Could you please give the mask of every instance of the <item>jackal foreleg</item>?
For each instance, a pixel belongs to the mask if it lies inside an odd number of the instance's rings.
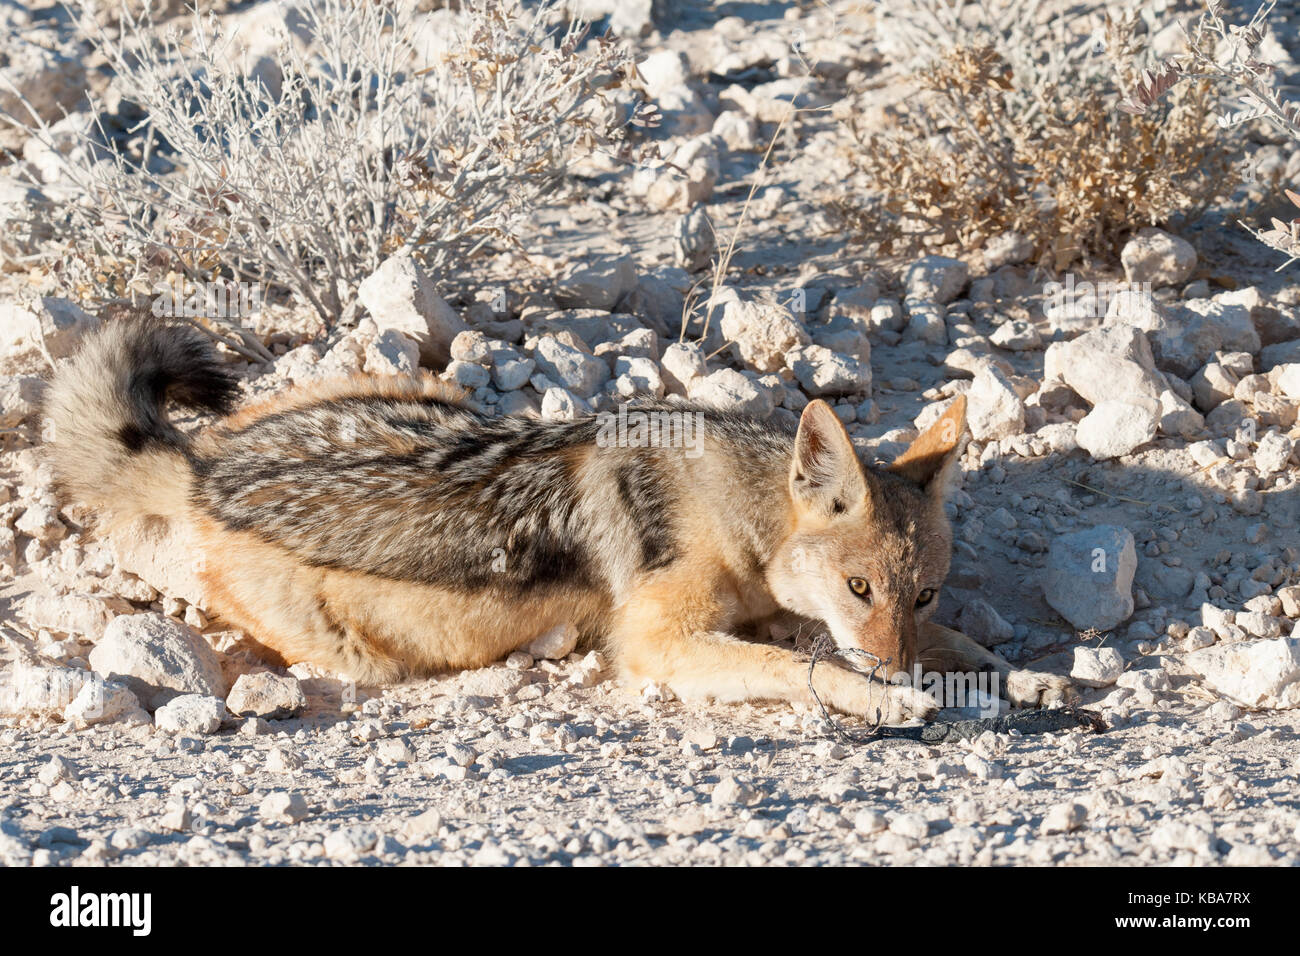
[[[918,658],[924,670],[948,672],[975,671],[989,671],[999,674],[1002,696],[1014,706],[1031,707],[1045,706],[1058,701],[1068,702],[1076,696],[1072,684],[1064,677],[1037,671],[1017,669],[998,655],[961,633],[931,622],[925,622],[918,630]]]
[[[662,682],[684,699],[712,698],[721,701],[774,700],[813,702],[808,683],[808,666],[788,650],[745,641],[727,632],[734,602],[723,583],[683,571],[644,581],[621,607],[608,641],[613,659],[623,679],[634,688],[647,679]],[[827,707],[895,724],[915,717],[928,718],[938,712],[935,700],[919,690],[889,685],[827,662],[816,669],[813,686]]]

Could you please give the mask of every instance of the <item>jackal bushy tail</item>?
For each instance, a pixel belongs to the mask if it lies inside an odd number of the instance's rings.
[[[113,524],[152,514],[172,516],[184,512],[191,475],[185,457],[187,438],[166,418],[165,405],[170,400],[185,408],[226,414],[233,408],[237,384],[199,329],[140,318],[107,323],[91,335],[76,356],[55,371],[45,402],[51,460],[61,489],[71,499],[89,505]]]

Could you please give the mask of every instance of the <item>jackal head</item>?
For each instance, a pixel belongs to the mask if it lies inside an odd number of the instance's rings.
[[[803,410],[788,476],[792,528],[767,566],[767,581],[782,607],[826,623],[838,648],[866,650],[886,664],[887,675],[909,671],[916,660],[918,627],[933,611],[949,568],[952,538],[943,505],[965,427],[965,397],[960,397],[885,470],[863,467],[841,422],[825,402],[813,401]]]

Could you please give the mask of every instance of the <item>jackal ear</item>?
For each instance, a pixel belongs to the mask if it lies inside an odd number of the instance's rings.
[[[911,480],[942,497],[946,493],[948,484],[957,461],[966,424],[966,397],[960,394],[937,420],[932,424],[889,466],[888,470]]]
[[[866,500],[867,487],[861,464],[844,426],[826,402],[815,399],[807,405],[802,414],[796,438],[789,478],[789,488],[793,499],[810,510],[829,516],[845,513],[859,509]]]

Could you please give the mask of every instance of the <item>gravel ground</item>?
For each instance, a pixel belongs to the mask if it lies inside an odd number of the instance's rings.
[[[685,707],[675,702],[644,702],[608,681],[577,689],[567,676],[583,668],[564,662],[396,686],[340,710],[341,685],[322,679],[309,681],[311,710],[300,718],[268,722],[252,718],[211,736],[172,735],[111,725],[72,735],[45,728],[0,730],[0,858],[10,865],[371,863],[568,865],[653,864],[1259,864],[1300,862],[1300,811],[1295,806],[1297,713],[1241,716],[1234,707],[1173,693],[1124,717],[1112,711],[1110,732],[1018,737],[988,734],[972,742],[931,747],[893,741],[848,746],[829,739],[818,715],[765,706]],[[469,694],[490,682],[499,688],[529,681],[504,697]]]

